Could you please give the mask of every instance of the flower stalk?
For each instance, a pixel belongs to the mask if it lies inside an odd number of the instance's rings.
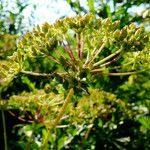
[[[51,126],[48,130],[47,136],[45,138],[41,147],[41,150],[44,150],[46,145],[47,145],[48,141],[49,141],[49,138],[51,134],[51,130],[55,127],[56,127],[59,122],[60,122],[61,118],[63,115],[67,106],[70,101],[72,96],[73,96],[74,92],[73,88],[72,90],[71,88],[64,102],[63,106],[62,106],[60,111],[59,111],[58,115],[54,121]]]

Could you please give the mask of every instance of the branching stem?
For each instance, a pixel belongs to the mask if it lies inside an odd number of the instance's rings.
[[[44,139],[43,143],[41,147],[41,150],[45,150],[44,149],[47,144],[48,143],[51,132],[51,131],[55,126],[56,128],[56,126],[59,122],[61,120],[61,116],[62,117],[67,106],[70,101],[72,96],[73,96],[74,92],[73,88],[72,90],[71,88],[64,102],[63,106],[62,106],[60,111],[59,111],[58,115],[51,126],[52,127],[48,129],[48,132],[45,139]]]
[[[112,54],[97,62],[92,66],[95,67],[103,63],[117,55],[122,52],[122,49],[119,49],[119,50]]]
[[[66,52],[68,54],[72,61],[73,62],[74,62],[75,64],[76,60],[74,56],[71,48],[69,43],[67,43],[67,46],[63,41],[63,45]]]
[[[61,62],[54,57],[50,55],[48,55],[48,58],[57,63],[57,64],[61,64]]]
[[[102,72],[98,72],[94,75],[98,75],[111,76],[123,76],[130,75],[138,73],[145,71],[146,70],[143,70],[139,71],[127,72],[113,73],[106,73]]]
[[[93,61],[103,49],[105,47],[106,43],[105,41],[100,47],[100,48],[95,50],[88,61],[84,64],[84,68],[85,67],[91,64]]]
[[[30,71],[26,71],[22,70],[21,73],[34,76],[41,76],[45,77],[58,76],[63,76],[67,74],[65,73],[38,73]]]
[[[31,148],[31,144],[33,140],[34,134],[36,127],[36,123],[33,123],[33,126],[32,133],[27,144],[26,149],[26,150],[30,150]]]

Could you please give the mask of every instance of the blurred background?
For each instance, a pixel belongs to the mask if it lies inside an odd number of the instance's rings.
[[[17,33],[19,34],[25,32],[26,30],[30,30],[38,24],[41,25],[45,22],[53,23],[54,21],[58,19],[63,18],[66,16],[73,16],[77,14],[93,13],[100,17],[104,18],[109,17],[113,19],[113,20],[120,19],[123,23],[124,25],[130,22],[133,22],[140,23],[146,20],[149,14],[149,9],[150,5],[148,0],[138,0],[140,1],[134,0],[130,0],[132,1],[126,0],[91,0],[42,0],[44,1],[38,0],[1,0],[0,3],[0,16],[1,22],[0,26],[2,31],[3,30],[9,32]]]

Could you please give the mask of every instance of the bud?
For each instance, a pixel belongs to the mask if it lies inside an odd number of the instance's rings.
[[[102,22],[103,25],[108,26],[111,24],[111,21],[108,17],[106,20],[105,18]]]
[[[112,30],[114,30],[118,28],[119,28],[120,24],[120,21],[118,20],[112,23]]]
[[[48,84],[46,84],[44,88],[45,93],[50,93],[52,89],[50,85]]]
[[[101,25],[102,23],[102,19],[100,17],[97,21],[98,25]]]
[[[147,10],[143,12],[143,18],[146,18],[150,16],[150,9],[147,9]]]
[[[136,28],[135,23],[134,25],[133,23],[129,25],[130,30],[135,30]]]
[[[39,25],[37,25],[37,29],[39,33],[41,30]]]
[[[47,33],[49,28],[49,24],[46,22],[44,25],[43,23],[42,30],[45,34],[46,33]]]
[[[120,30],[117,29],[113,34],[114,38],[115,38],[119,39],[120,37],[120,33],[121,35]]]
[[[23,45],[25,44],[26,45],[27,43],[27,39],[24,37],[21,41],[20,43]]]
[[[27,32],[25,36],[26,36],[27,40],[29,37],[29,40],[32,36],[33,35],[29,32]]]
[[[146,34],[143,39],[143,42],[146,43],[149,41],[149,38]]]
[[[46,37],[46,38],[48,41],[51,36],[51,32],[50,29],[49,29],[45,37]]]
[[[135,33],[135,35],[136,37],[140,35],[142,32],[142,28],[139,28]]]
[[[129,40],[128,43],[128,44],[132,45],[135,40],[135,36],[133,35],[132,35]]]
[[[124,39],[127,35],[127,27],[124,27],[121,32],[120,37],[122,39]]]

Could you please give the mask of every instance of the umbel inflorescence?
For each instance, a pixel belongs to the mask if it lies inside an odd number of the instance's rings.
[[[41,123],[46,125],[48,131],[47,135],[44,139],[41,147],[45,147],[51,134],[50,130],[58,125],[61,120],[65,120],[64,122],[68,124],[75,125],[82,123],[87,125],[93,123],[95,119],[101,117],[101,119],[109,119],[112,113],[118,112],[126,116],[132,117],[131,112],[130,105],[126,105],[123,101],[119,99],[113,94],[106,92],[99,87],[92,87],[93,83],[100,82],[96,77],[107,76],[116,76],[129,75],[141,72],[148,68],[150,60],[149,46],[148,44],[149,38],[148,34],[143,27],[136,27],[133,23],[121,29],[119,20],[113,22],[109,19],[96,18],[93,14],[87,14],[83,16],[79,15],[71,18],[66,17],[62,20],[58,20],[53,24],[44,23],[42,27],[39,26],[31,32],[27,32],[18,43],[17,51],[6,60],[0,60],[0,90],[5,87],[9,87],[9,83],[19,76],[23,75],[24,78],[28,84],[33,89],[29,92],[24,90],[21,94],[11,95],[8,97],[9,101],[5,101],[1,100],[0,106],[4,107],[7,109],[18,109],[27,114],[28,122]],[[48,70],[50,71],[43,72],[38,66],[35,70],[32,67],[33,63],[29,65],[30,60],[39,58],[45,59],[51,64]],[[50,82],[47,82],[44,89],[35,88],[34,84],[25,75],[40,77],[38,76],[47,77]],[[56,89],[52,91],[50,86],[52,86]],[[71,103],[71,97],[73,97],[73,101]],[[37,62],[43,65],[45,63]],[[120,106],[119,109],[115,106]]]
[[[109,18],[105,19],[100,18],[96,19],[93,15],[89,14],[82,16],[78,15],[78,16],[70,18],[66,17],[65,19],[57,21],[53,24],[44,23],[42,27],[39,26],[31,32],[27,32],[22,39],[18,42],[18,50],[10,57],[10,61],[16,64],[16,62],[20,66],[17,71],[22,73],[31,74],[25,69],[24,61],[29,58],[44,57],[49,58],[55,69],[48,73],[47,76],[60,76],[66,79],[71,78],[79,82],[84,79],[89,78],[94,75],[127,75],[131,73],[113,73],[109,70],[110,66],[114,65],[122,56],[128,53],[137,53],[133,56],[139,56],[141,50],[145,50],[145,46],[149,39],[143,27],[137,27],[133,24],[120,29],[120,25],[119,21],[112,22]],[[3,77],[2,75],[0,82],[3,83]],[[131,65],[136,62],[131,61]],[[36,73],[32,72],[32,74],[37,75]],[[46,76],[44,73],[43,76]],[[6,73],[10,71],[6,71]]]

